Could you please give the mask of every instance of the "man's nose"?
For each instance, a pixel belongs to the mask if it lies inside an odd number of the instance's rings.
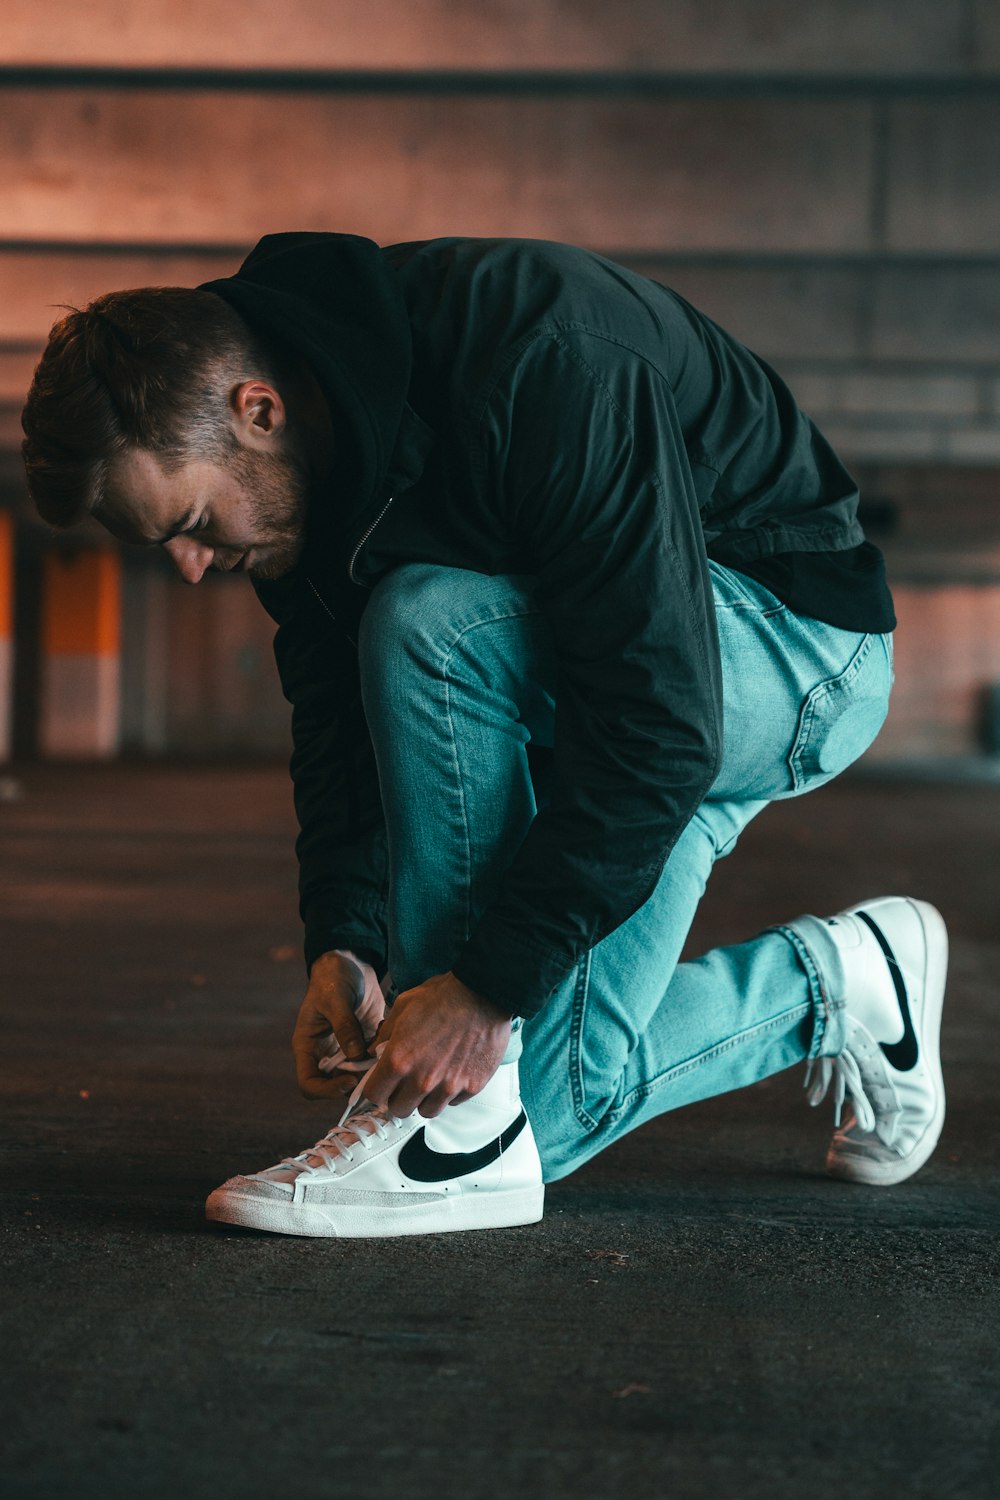
[[[163,549],[170,557],[184,581],[191,584],[198,583],[214,559],[214,548],[200,542],[189,536],[177,536],[163,543]]]

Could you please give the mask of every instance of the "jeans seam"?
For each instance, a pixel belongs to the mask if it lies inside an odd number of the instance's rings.
[[[752,1042],[771,1031],[781,1028],[788,1024],[789,1018],[808,1014],[810,1006],[800,1003],[758,1025],[736,1034],[717,1046],[677,1065],[630,1092],[615,1109],[608,1112],[603,1122],[607,1126],[613,1126],[638,1103],[652,1097],[660,1088],[677,1080],[694,1071],[704,1063],[714,1061],[748,1042]]]
[[[789,608],[764,584],[734,568],[709,558],[708,567],[713,583],[713,594],[716,611],[733,608],[754,610],[766,619],[787,613]],[[741,596],[737,599],[719,600],[714,585],[720,574],[730,589],[735,589]],[[766,593],[766,599],[759,596]]]
[[[466,862],[462,887],[465,899],[462,942],[467,941],[472,927],[472,858],[470,830],[464,776],[457,746],[457,739],[451,705],[451,687],[450,664],[456,648],[465,635],[476,629],[511,619],[519,619],[541,612],[535,607],[520,611],[510,611],[473,622],[458,629],[446,648],[442,649],[439,671],[444,690],[444,702],[452,762],[457,787],[464,834],[464,854]]]
[[[457,740],[451,706],[450,685],[447,675],[442,674],[445,712],[453,768],[463,829],[463,853],[465,864],[461,886],[464,898],[461,942],[467,941],[471,926],[471,881],[472,859],[468,809],[465,785],[457,747]]]
[[[452,638],[442,650],[441,670],[443,675],[447,670],[449,662],[456,648],[466,635],[484,626],[501,623],[507,620],[517,620],[541,614],[540,609],[536,604],[521,610],[510,610],[473,621],[460,627],[456,627]]]
[[[813,728],[819,705],[834,689],[847,687],[859,675],[879,635],[867,632],[854,655],[843,672],[816,685],[808,694],[787,761],[793,787],[800,791],[809,779],[808,774],[803,772],[802,763],[808,750]]]
[[[586,1109],[584,1099],[583,1072],[581,1060],[581,1042],[584,1025],[591,966],[591,955],[589,950],[578,963],[578,972],[573,998],[570,1039],[570,1067],[574,1112],[579,1122],[589,1131],[597,1130],[599,1123]]]

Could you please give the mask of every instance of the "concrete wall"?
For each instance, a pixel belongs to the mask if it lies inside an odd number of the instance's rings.
[[[1000,6],[985,0],[622,0],[286,0],[282,7],[247,0],[234,12],[223,0],[148,0],[143,3],[6,0],[0,48],[0,449],[18,442],[17,412],[56,303],[79,303],[114,285],[190,283],[231,270],[260,233],[288,227],[351,230],[385,241],[446,233],[535,235],[584,242],[671,283],[778,366],[849,461],[871,473],[904,522],[905,546],[886,538],[901,589],[975,588],[981,600],[1000,568],[968,585],[962,572],[927,581],[925,562],[947,572],[932,516],[944,514],[984,557],[996,546],[1000,418]],[[177,623],[172,674],[123,656],[123,744],[210,750],[277,740],[282,707],[261,714],[258,692],[274,693],[264,667],[256,689],[244,691],[220,620],[226,611],[253,654],[259,643],[230,579],[209,616],[168,594]],[[924,707],[893,742],[900,754],[929,743],[938,711],[952,715],[951,748],[975,746],[974,715],[957,720],[942,691],[910,687],[904,647],[900,687]],[[937,614],[968,674],[995,670],[964,646],[966,613],[954,602]],[[215,679],[198,630],[209,632],[227,662]],[[949,476],[976,473],[975,496]]]

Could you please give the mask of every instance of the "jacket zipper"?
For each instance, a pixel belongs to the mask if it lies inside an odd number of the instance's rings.
[[[354,583],[358,582],[354,575],[354,566],[362,549],[392,504],[394,497],[390,496],[381,510],[358,541],[349,561],[347,570],[350,581]]]
[[[307,576],[307,581],[312,592],[324,611],[333,622],[337,623],[335,615],[330,609],[316,587],[312,579]]]
[[[338,628],[343,630],[344,634],[354,647],[357,649],[358,643],[355,637],[351,635],[344,627],[338,625],[337,618],[320,593],[312,579],[307,576],[307,582],[317,601],[323,610]]]
[[[348,575],[351,581],[357,583],[353,573],[354,565],[360,552],[393,502],[394,497],[390,496],[381,510],[363,534],[356,545],[348,564]],[[329,607],[317,588],[312,578],[307,576],[307,582],[313,594],[323,610],[334,623],[338,623],[335,615]],[[348,638],[355,646],[357,642],[348,634]]]

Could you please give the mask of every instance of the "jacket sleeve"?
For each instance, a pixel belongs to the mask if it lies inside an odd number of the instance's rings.
[[[695,493],[670,387],[637,356],[589,335],[571,332],[543,335],[514,363],[486,400],[481,418],[483,479],[496,493],[553,633],[558,665],[551,802],[537,814],[492,903],[484,912],[453,967],[464,983],[518,1015],[535,1013],[582,955],[632,915],[652,893],[667,856],[715,778],[721,750],[721,698],[714,610]]]
[[[290,763],[299,833],[295,844],[299,867],[300,912],[305,926],[305,956],[307,967],[324,951],[348,948],[382,973],[386,964],[388,873],[386,834],[374,755],[363,710],[356,648],[302,588],[290,599],[281,599],[276,585],[258,585],[259,597],[279,624],[273,645],[284,695],[291,704],[293,749]]]

